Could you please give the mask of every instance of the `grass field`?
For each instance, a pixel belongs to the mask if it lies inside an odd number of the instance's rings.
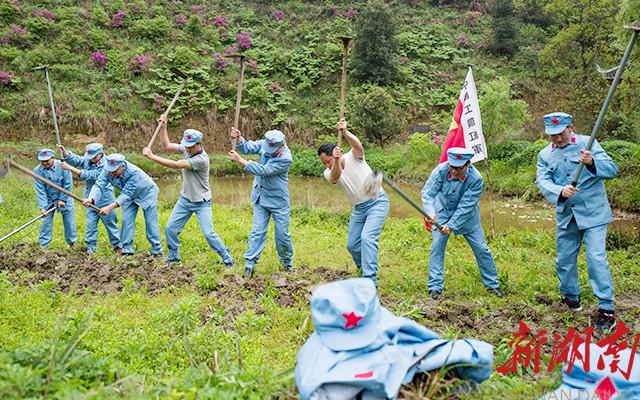
[[[225,271],[218,256],[208,248],[194,219],[189,222],[181,235],[184,266],[161,271],[162,264],[149,258],[141,215],[137,223],[136,240],[138,255],[124,259],[111,254],[104,229],[100,227],[99,252],[93,258],[65,247],[59,215],[55,220],[55,238],[47,253],[37,247],[37,228],[0,249],[0,398],[292,398],[296,396],[293,372],[297,351],[313,330],[308,303],[313,287],[327,281],[357,275],[345,246],[348,214],[326,210],[293,208],[291,221],[296,271],[288,276],[279,270],[272,231],[252,282],[240,279],[242,260],[251,223],[250,204],[233,206],[213,206],[214,226],[238,262],[232,273]],[[446,273],[444,300],[430,301],[426,288],[430,240],[419,217],[387,219],[380,243],[379,295],[384,306],[399,315],[410,317],[448,338],[477,337],[495,345],[494,367],[503,364],[511,354],[508,344],[521,319],[536,333],[543,329],[565,335],[569,327],[586,328],[598,307],[588,283],[584,254],[580,258],[580,280],[586,310],[572,315],[559,307],[554,263],[555,248],[553,227],[499,233],[490,243],[507,296],[499,300],[484,290],[472,252],[460,236],[450,240],[445,263]],[[438,380],[417,383],[402,390],[402,398],[435,398],[502,399],[535,398],[560,383],[560,371],[534,373],[529,369],[507,378],[496,372],[474,392],[463,394],[461,382]],[[619,315],[635,333],[640,331],[640,283],[636,278],[640,269],[640,247],[637,242],[609,250]],[[4,204],[0,204],[0,233],[4,234],[37,214],[31,180],[12,171],[1,183]],[[84,234],[84,210],[77,202],[75,208],[80,245]],[[160,229],[166,225],[173,203],[160,203]],[[544,353],[542,371],[546,369],[549,352]]]

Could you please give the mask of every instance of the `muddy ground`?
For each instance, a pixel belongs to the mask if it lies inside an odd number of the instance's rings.
[[[234,270],[206,290],[196,284],[197,275],[192,268],[182,265],[165,268],[164,263],[145,253],[129,256],[94,257],[78,250],[62,250],[44,251],[38,246],[22,243],[0,253],[0,271],[6,271],[8,279],[17,284],[32,285],[47,280],[54,282],[64,293],[110,293],[124,290],[125,281],[134,282],[136,289],[152,294],[174,287],[191,286],[208,299],[201,313],[201,322],[206,323],[222,316],[217,322],[233,330],[235,318],[248,309],[262,315],[260,298],[267,293],[282,307],[307,308],[314,288],[323,283],[355,276],[355,271],[303,266],[291,274],[281,272],[270,275],[255,274],[252,279],[246,280]],[[451,332],[452,326],[463,337],[477,337],[497,345],[512,338],[520,320],[526,323],[534,335],[546,329],[550,341],[542,345],[540,354],[551,354],[553,334],[567,337],[569,325],[581,331],[592,325],[597,311],[595,306],[586,307],[582,312],[570,314],[560,305],[557,298],[541,295],[528,302],[523,299],[514,302],[509,296],[500,307],[490,308],[486,303],[465,301],[463,296],[448,291],[442,300],[418,300],[412,304],[412,310],[406,310],[402,303],[405,296],[401,294],[381,294],[381,304],[398,314],[405,314],[441,334]],[[452,378],[437,378],[436,384],[431,376],[418,376],[411,385],[403,386],[398,398],[405,399],[421,398],[434,389],[450,399],[473,390]],[[640,294],[623,293],[617,295],[617,314],[633,332],[640,332]],[[594,340],[602,338],[594,332]]]

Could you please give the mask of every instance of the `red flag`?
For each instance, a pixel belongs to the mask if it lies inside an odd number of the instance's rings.
[[[447,161],[447,150],[452,147],[460,147],[473,150],[475,154],[471,161],[476,162],[487,158],[487,154],[486,147],[482,130],[482,125],[476,87],[470,67],[459,96],[449,130],[441,153],[440,163]]]

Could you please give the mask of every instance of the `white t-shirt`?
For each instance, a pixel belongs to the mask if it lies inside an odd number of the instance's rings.
[[[364,159],[362,160],[356,159],[353,155],[351,150],[343,155],[345,164],[340,177],[337,183],[345,193],[352,205],[356,205],[372,199],[385,192],[382,188],[376,196],[372,197],[366,195],[364,189],[364,184],[368,177],[372,175],[373,171]],[[330,181],[331,170],[328,167],[323,174],[326,180]]]
[[[211,193],[209,185],[209,167],[210,161],[208,156],[204,149],[199,153],[193,156],[189,155],[184,146],[179,145],[179,149],[183,156],[191,164],[191,169],[182,169],[182,184],[181,195],[191,202],[199,202],[211,200]]]

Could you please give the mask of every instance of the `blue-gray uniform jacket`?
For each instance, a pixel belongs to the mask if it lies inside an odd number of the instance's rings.
[[[457,235],[470,233],[481,227],[479,202],[483,189],[483,178],[474,166],[470,165],[463,180],[453,179],[448,170],[448,163],[444,162],[437,166],[431,174],[422,191],[422,201],[427,213],[434,213],[439,224],[447,226]]]
[[[124,161],[125,167],[121,175],[114,178],[105,169],[101,172],[91,190],[89,197],[96,203],[101,200],[99,199],[109,183],[115,188],[120,189],[120,195],[114,200],[123,208],[132,202],[145,209],[153,205],[157,205],[157,195],[159,189],[153,180],[141,169],[130,162]]]
[[[104,155],[98,162],[93,163],[71,152],[64,159],[64,161],[71,165],[82,169],[81,173],[79,176],[85,183],[83,195],[84,198],[89,198],[93,186],[104,168],[105,163],[105,159]],[[100,202],[95,204],[98,207],[103,207],[115,201],[115,196],[111,184],[107,184],[98,197]],[[87,210],[91,210],[89,207]]]
[[[236,148],[242,153],[249,154],[259,154],[259,162],[251,161],[243,168],[247,172],[255,175],[251,197],[252,202],[260,205],[266,208],[288,208],[290,205],[290,196],[288,186],[288,171],[292,161],[292,154],[287,146],[278,154],[274,156],[270,156],[265,153],[263,149],[263,144],[266,140],[248,141],[243,138]]]
[[[573,133],[568,144],[560,149],[551,143],[538,153],[536,185],[551,203],[556,205],[556,220],[558,228],[566,228],[574,216],[579,230],[585,229],[608,223],[612,220],[612,213],[607,197],[603,180],[614,178],[618,171],[618,167],[602,148],[597,141],[594,141],[592,148],[594,163],[592,167],[585,167],[577,184],[579,191],[570,199],[560,198],[563,187],[571,183],[574,173],[580,162],[580,150],[585,149],[590,137]]]
[[[65,194],[45,184],[34,177],[34,186],[39,210],[45,210],[59,200],[64,201],[67,205],[60,210],[62,210],[73,204],[73,199]],[[40,165],[34,168],[34,172],[38,175],[48,180],[69,191],[72,191],[72,179],[70,171],[63,170],[59,160],[55,160],[50,168],[44,168]]]

